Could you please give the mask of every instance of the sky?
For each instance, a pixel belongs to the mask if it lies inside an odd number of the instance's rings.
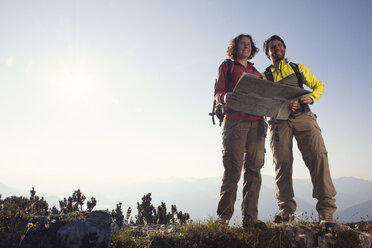
[[[91,184],[136,179],[221,177],[223,173],[221,127],[213,126],[208,113],[212,110],[213,89],[218,67],[226,57],[225,52],[229,41],[238,34],[251,34],[260,52],[251,60],[260,72],[271,64],[262,51],[263,41],[274,34],[280,35],[287,44],[286,57],[296,63],[305,64],[325,86],[324,95],[311,108],[317,115],[328,152],[331,174],[335,178],[352,176],[372,181],[372,166],[370,158],[372,134],[369,96],[372,89],[369,72],[372,67],[370,45],[372,38],[372,2],[368,0],[346,1],[341,0],[243,1],[199,0],[181,1],[167,0],[151,1],[87,0],[83,1],[27,0],[8,1],[0,0],[0,183],[19,188],[57,189],[69,185]],[[309,173],[304,164],[298,149],[294,146],[294,178],[309,178]],[[266,161],[261,173],[268,175],[275,175],[268,138],[266,144]]]

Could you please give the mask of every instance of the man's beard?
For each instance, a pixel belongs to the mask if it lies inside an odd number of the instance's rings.
[[[274,61],[280,61],[284,59],[285,55],[284,53],[283,54],[276,56],[277,55],[273,56],[272,56]]]

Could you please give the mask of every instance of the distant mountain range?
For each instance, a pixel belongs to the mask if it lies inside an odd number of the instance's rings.
[[[372,221],[372,199],[371,199],[367,201],[342,210],[338,212],[338,214],[344,222],[349,222],[368,221]]]
[[[175,204],[179,210],[190,213],[191,218],[195,220],[205,220],[215,216],[216,208],[218,201],[221,178],[185,179],[177,178],[162,180],[145,180],[141,181],[129,180],[101,185],[95,185],[83,187],[79,187],[88,200],[93,195],[97,200],[97,209],[114,209],[118,202],[123,202],[123,212],[130,206],[133,210],[133,217],[136,213],[136,203],[141,201],[142,196],[148,193],[152,193],[153,203],[156,208],[162,202],[166,203],[168,208],[170,209],[171,204]],[[351,177],[344,177],[333,180],[337,191],[336,202],[338,209],[334,217],[338,217],[340,222],[356,222],[362,220],[372,220],[372,182]],[[318,215],[315,209],[316,200],[312,198],[312,185],[310,179],[293,179],[295,194],[298,207],[296,212],[299,216],[302,212],[304,214],[300,218],[304,219],[317,220]],[[259,218],[265,221],[271,219],[278,210],[275,195],[275,188],[274,177],[263,175],[263,182],[260,195],[259,208]],[[51,208],[54,205],[59,208],[58,201],[66,197],[71,196],[73,192],[67,192],[63,195],[50,192],[41,193],[37,191],[37,195],[44,196]],[[29,196],[29,191],[16,189],[0,184],[0,194],[4,197],[12,195],[22,195]],[[235,207],[235,212],[231,222],[240,223],[241,186],[241,181],[239,185],[237,201]]]

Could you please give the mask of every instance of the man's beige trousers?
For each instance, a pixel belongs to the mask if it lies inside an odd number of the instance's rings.
[[[332,213],[336,211],[335,198],[336,192],[330,175],[327,151],[322,137],[321,132],[316,120],[316,116],[311,112],[306,112],[299,116],[285,120],[269,121],[271,138],[271,150],[272,148],[276,175],[276,194],[278,201],[279,210],[285,210],[294,213],[296,210],[296,203],[294,199],[294,194],[292,184],[292,166],[293,162],[292,145],[293,137],[296,138],[297,144],[306,165],[309,170],[313,187],[313,192],[312,196],[318,200],[316,207],[318,212],[322,210],[328,211]]]

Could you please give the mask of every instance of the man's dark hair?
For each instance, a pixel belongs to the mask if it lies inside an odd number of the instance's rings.
[[[253,58],[259,50],[256,46],[252,39],[251,35],[244,34],[240,34],[234,38],[229,42],[229,45],[226,52],[227,56],[232,59],[236,59],[237,57],[237,47],[240,40],[245,37],[249,38],[251,43],[251,53],[249,57],[247,58],[249,59]]]
[[[286,47],[286,46],[282,38],[281,38],[277,35],[273,35],[265,41],[263,45],[263,49],[267,57],[269,58],[269,42],[273,41],[274,40],[278,40],[282,42],[285,49]]]

